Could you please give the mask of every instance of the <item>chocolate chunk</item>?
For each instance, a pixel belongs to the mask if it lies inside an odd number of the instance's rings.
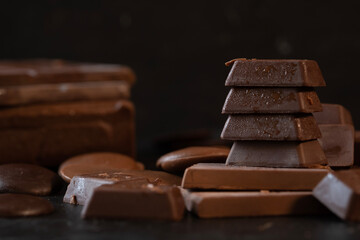
[[[322,111],[322,107],[319,99],[315,91],[311,88],[307,89],[308,88],[232,88],[227,97],[222,112],[224,114],[249,113],[300,113],[298,112],[308,113]]]
[[[314,60],[286,60],[284,59],[280,60],[240,59],[235,59],[227,63],[227,65],[233,64],[232,68],[226,80],[225,86],[263,86],[286,87],[300,87],[304,86],[313,87],[320,87],[326,85],[318,65]]]
[[[353,125],[351,114],[348,110],[341,105],[337,104],[322,104],[323,110],[322,112],[318,112],[314,113],[314,116],[318,124],[348,124]]]
[[[297,167],[313,167],[320,164],[322,165],[326,165],[327,161],[324,153],[318,141],[313,139],[312,141],[302,142],[297,142],[293,141],[285,142],[261,141],[238,141],[234,143],[226,162],[227,165],[232,165],[254,167],[282,167],[286,168]]]
[[[104,82],[89,82],[71,83],[49,84],[28,85],[22,86],[4,87],[0,88],[0,106],[11,106],[42,103],[63,102],[83,100],[83,101],[90,100],[124,99],[128,99],[130,96],[130,84],[124,81],[108,81]]]
[[[103,81],[110,80],[123,80],[129,82],[131,85],[135,80],[135,74],[129,67],[120,65],[110,64],[101,64],[81,63],[71,62],[60,60],[40,60],[32,59],[34,60],[10,61],[0,61],[0,86],[9,86],[35,84],[52,83],[75,82]]]
[[[360,221],[360,184],[359,186],[360,178],[360,169],[353,169],[349,170],[346,170],[334,172],[329,173],[314,189],[313,192],[314,196],[330,210],[342,219],[347,220],[356,221]]]
[[[142,170],[144,171],[128,170],[121,171],[111,171],[103,172],[95,174],[87,174],[80,176],[74,176],[68,186],[66,193],[64,197],[64,202],[83,205],[89,197],[95,188],[105,184],[110,184],[119,182],[136,181],[141,181],[155,185],[166,185],[170,186],[175,185],[179,186],[181,183],[181,178],[177,176],[164,172],[158,171]]]
[[[279,114],[259,114],[257,115],[230,115],[227,120],[221,135],[221,139],[232,140],[260,140],[303,141],[315,139],[321,137],[320,131],[314,118],[311,114],[297,115]]]
[[[348,167],[353,165],[354,161],[354,127],[349,124],[319,124],[319,126],[322,136],[319,140],[328,161],[329,166],[334,167]]]
[[[140,163],[137,162],[132,158],[122,154],[106,152],[101,152],[99,153],[91,153],[79,155],[71,158],[63,162],[59,168],[58,174],[67,182],[70,182],[73,177],[79,175],[97,173],[101,172],[105,172],[108,170],[112,171],[117,170],[119,171],[127,169],[139,170],[143,170],[144,166]]]
[[[274,168],[252,167],[246,167],[232,166],[216,163],[200,163],[187,168],[185,172],[182,183],[182,187],[188,189],[211,189],[234,190],[312,190],[329,171],[329,169],[323,168]]]
[[[8,164],[0,165],[0,193],[22,193],[38,195],[48,195],[52,193],[57,190],[61,184],[61,180],[57,174],[45,168],[36,165],[28,164],[23,164],[20,163],[16,164]]]
[[[161,168],[166,171],[171,172],[182,172],[188,167],[194,164],[203,162],[212,163],[223,163],[225,162],[230,150],[226,147],[190,147],[168,153],[158,159],[157,164],[156,162],[157,167]]]
[[[231,191],[207,192],[193,192],[186,190],[182,190],[187,210],[194,213],[201,218],[241,217],[250,216],[268,216],[291,215],[300,215],[319,214],[330,213],[327,209],[313,197],[311,191],[281,192],[258,191],[250,192],[239,191],[235,192]]]
[[[104,151],[111,152],[116,152],[131,156],[135,155],[134,128],[134,108],[130,101],[121,100],[119,101],[101,101],[30,105],[22,107],[0,109],[0,163],[28,162],[50,167],[55,167],[68,158],[83,153]]]
[[[130,181],[107,185],[102,185],[94,190],[90,199],[86,203],[81,214],[83,218],[91,218],[140,219],[149,219],[172,220],[178,221],[182,219],[185,208],[182,196],[178,187],[170,186],[156,186],[152,184],[144,184]]]
[[[23,194],[4,193],[6,194],[0,194],[0,217],[28,217],[33,216],[44,215],[52,213],[54,209],[51,203],[44,199],[34,196]]]

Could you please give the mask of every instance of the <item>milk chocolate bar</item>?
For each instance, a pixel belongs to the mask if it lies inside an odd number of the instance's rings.
[[[322,136],[319,140],[328,161],[329,166],[334,167],[348,167],[353,165],[354,161],[354,129],[353,125],[347,124],[319,124],[319,126]]]
[[[247,115],[239,114],[241,115],[230,115],[227,120],[221,135],[221,139],[232,140],[261,140],[294,141],[303,141],[315,139],[321,137],[320,131],[314,118],[311,114],[294,115],[284,114],[269,114]]]
[[[313,197],[311,191],[272,192],[266,191],[255,191],[249,192],[243,191],[239,191],[197,192],[193,192],[183,189],[182,192],[187,210],[194,213],[201,218],[212,218],[235,217],[264,216],[297,215],[324,214],[329,212],[318,200]]]
[[[130,102],[123,100],[118,101],[102,101],[31,105],[22,107],[10,108],[5,108],[0,110],[0,163],[7,163],[22,162],[35,163],[50,167],[56,166],[66,159],[72,156],[85,153],[102,151],[117,152],[131,156],[135,155],[134,140],[134,107]]]
[[[254,167],[282,167],[286,168],[299,167],[313,167],[317,165],[326,165],[327,161],[324,153],[318,141],[316,139],[311,141],[304,142],[288,141],[281,142],[267,141],[235,141],[226,162],[227,165],[232,165]]]
[[[232,166],[216,163],[198,163],[186,169],[182,182],[182,187],[188,189],[210,189],[233,190],[312,190],[319,182],[330,170],[326,168],[276,168],[248,167]]]
[[[320,87],[326,85],[318,65],[316,61],[310,60],[284,60],[286,59],[278,60],[242,59],[235,59],[225,64],[229,65],[233,64],[232,68],[226,80],[225,86],[261,86],[284,87],[301,87],[305,86],[310,87]]]
[[[11,61],[0,61],[0,86],[14,86],[19,85],[42,84],[53,83],[76,82],[106,81],[121,80],[128,82],[129,84],[133,84],[135,80],[135,74],[129,67],[115,64],[103,64],[81,63],[72,62],[60,60],[32,59],[33,60]]]
[[[309,113],[322,111],[322,107],[319,99],[314,89],[310,88],[241,88],[237,87],[231,89],[225,101],[222,111],[223,114],[250,113],[300,113],[298,112]]]
[[[90,82],[70,83],[48,84],[42,84],[18,86],[2,87],[0,89],[0,106],[13,106],[29,104],[46,103],[61,102],[95,100],[120,99],[128,99],[130,96],[130,86],[128,82],[124,81],[106,81],[102,82]]]
[[[73,177],[69,185],[65,194],[63,201],[68,203],[75,204],[83,205],[90,196],[95,188],[105,184],[109,184],[133,181],[145,183],[150,183],[154,185],[166,185],[170,186],[174,185],[179,186],[181,183],[181,178],[177,176],[163,172],[159,171],[144,170],[140,171],[132,170],[112,171],[108,170],[110,171],[95,173],[97,174],[86,174],[79,176]]]
[[[314,196],[330,210],[338,216],[343,219],[354,221],[360,221],[360,169],[352,169],[350,170],[346,170],[334,172],[329,173],[314,189],[313,192]]]
[[[323,110],[322,112],[318,112],[314,113],[314,116],[318,124],[348,124],[353,125],[352,117],[350,112],[344,107],[342,105],[336,104],[322,104]]]
[[[82,213],[82,218],[95,218],[130,219],[148,219],[171,220],[177,221],[182,219],[185,208],[183,198],[178,187],[170,186],[156,186],[152,184],[145,184],[129,181],[130,182],[125,182],[108,185],[102,185],[94,190],[89,200],[85,204]]]

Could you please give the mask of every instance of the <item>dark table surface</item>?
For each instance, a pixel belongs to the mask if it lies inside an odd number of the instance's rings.
[[[225,219],[200,219],[188,213],[181,222],[176,222],[141,220],[82,220],[80,214],[83,206],[75,206],[61,202],[64,190],[58,194],[47,198],[54,204],[55,210],[53,214],[46,216],[11,219],[0,219],[0,239],[38,239],[43,238],[58,239],[90,239],[360,239],[360,224],[343,222],[333,215],[325,216],[278,217],[231,218]]]

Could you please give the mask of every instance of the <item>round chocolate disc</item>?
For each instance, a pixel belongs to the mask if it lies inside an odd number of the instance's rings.
[[[0,165],[0,193],[22,193],[38,195],[48,195],[58,189],[61,184],[61,181],[57,174],[47,169],[40,166],[29,164],[17,163],[12,164],[8,164]]]
[[[119,153],[99,152],[101,153],[92,153],[80,155],[71,158],[62,163],[59,169],[58,173],[66,182],[70,182],[73,176],[81,175],[86,174],[94,174],[102,172],[117,170],[143,170],[144,166],[130,157]]]
[[[23,194],[3,193],[5,194],[0,194],[0,217],[22,217],[42,215],[53,213],[54,209],[51,203],[47,200],[39,197]]]
[[[175,173],[182,172],[188,167],[194,164],[199,163],[223,163],[225,162],[230,150],[229,148],[220,146],[222,147],[190,147],[182,149],[172,152],[166,154],[159,158],[156,164],[158,168],[161,168],[166,171]]]

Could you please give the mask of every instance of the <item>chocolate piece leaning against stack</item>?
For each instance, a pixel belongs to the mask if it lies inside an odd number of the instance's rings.
[[[322,106],[314,88],[325,86],[325,82],[317,63],[311,60],[259,60],[236,59],[226,63],[233,66],[224,85],[232,87],[225,102],[222,113],[229,115],[221,135],[222,139],[235,141],[225,164],[198,164],[186,169],[182,185],[186,190],[184,195],[187,208],[195,213],[200,217],[217,217],[267,215],[280,215],[318,213],[315,206],[319,205],[316,199],[311,196],[311,191],[316,185],[328,172],[326,157],[317,139],[321,137],[320,131],[312,112],[322,111]],[[250,196],[261,200],[253,202],[272,205],[273,210],[265,212],[259,211],[256,204],[245,211],[240,207],[231,206],[229,199],[235,198],[239,201]],[[223,192],[195,194],[196,189],[220,190],[225,189],[234,191],[243,190],[256,190],[261,192],[255,195],[235,192],[231,194]],[[214,197],[228,203],[226,207],[221,207],[221,201],[215,206]],[[270,191],[281,190],[281,194]],[[287,182],[295,182],[292,184],[283,184]],[[297,194],[294,190],[303,192]],[[282,206],[288,206],[285,210]]]

